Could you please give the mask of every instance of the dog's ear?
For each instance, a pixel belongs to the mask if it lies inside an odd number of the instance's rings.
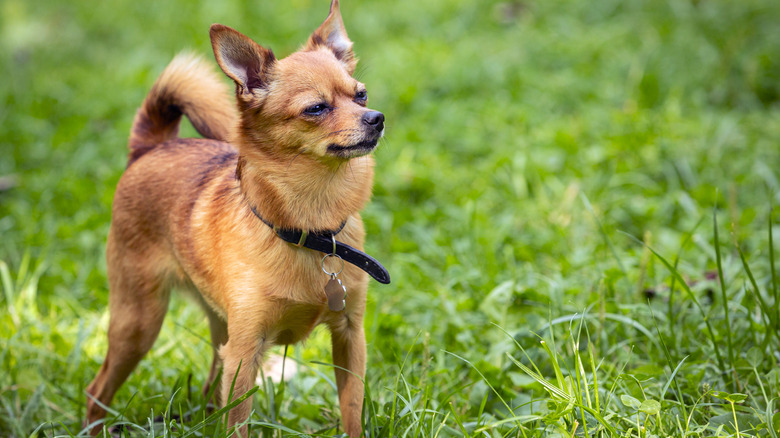
[[[210,35],[212,46],[217,63],[227,76],[234,80],[242,94],[250,92],[255,89],[263,88],[267,85],[268,74],[276,59],[272,51],[264,48],[246,36],[231,28],[220,24],[215,24],[210,27]]]
[[[338,0],[332,0],[328,17],[310,37],[306,47],[307,50],[314,50],[320,47],[327,47],[333,52],[337,59],[343,63],[350,75],[354,72],[357,63],[357,59],[354,55],[352,48],[353,43],[348,37],[340,13]]]

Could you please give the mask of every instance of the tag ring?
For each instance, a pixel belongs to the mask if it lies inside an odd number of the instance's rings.
[[[336,276],[340,274],[343,270],[345,264],[343,259],[342,258],[342,257],[337,254],[333,253],[329,254],[327,254],[322,258],[321,263],[321,268],[324,273],[329,276]],[[341,266],[338,272],[330,272],[326,269],[324,264],[326,260],[329,257],[337,257],[341,263]]]

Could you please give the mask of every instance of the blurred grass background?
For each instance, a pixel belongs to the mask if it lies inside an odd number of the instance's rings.
[[[679,404],[693,403],[707,387],[747,392],[753,415],[771,429],[774,397],[778,397],[778,304],[768,257],[771,208],[780,193],[780,2],[766,0],[632,1],[343,1],[342,15],[360,61],[357,77],[368,86],[371,106],[387,115],[386,139],[378,150],[375,195],[364,216],[369,236],[366,249],[391,269],[391,286],[371,285],[366,331],[370,343],[368,379],[382,419],[399,376],[406,376],[417,397],[451,415],[442,434],[473,433],[487,416],[504,417],[496,393],[532,414],[543,388],[513,366],[505,354],[516,347],[493,322],[514,335],[536,362],[547,357],[532,333],[549,336],[548,325],[590,309],[601,316],[586,323],[604,373],[618,382],[620,366],[661,386],[681,359]],[[207,26],[216,22],[232,26],[283,56],[295,50],[327,15],[328,1],[114,2],[1,0],[0,5],[0,175],[9,187],[0,192],[0,259],[5,267],[0,312],[0,435],[24,435],[43,422],[61,422],[75,434],[83,414],[84,388],[97,370],[105,352],[106,300],[104,249],[114,188],[126,162],[126,141],[133,115],[157,75],[177,52],[187,48],[212,59]],[[210,355],[206,324],[196,307],[176,299],[157,345],[117,397],[116,406],[129,405],[128,416],[139,422],[191,373],[197,387],[206,376]],[[305,372],[282,403],[283,423],[310,432],[335,423],[335,396],[314,368]],[[702,334],[703,320],[686,297],[669,291],[670,272],[623,232],[641,239],[671,260],[680,255],[679,269],[716,325],[715,339]],[[301,361],[329,361],[327,334],[322,330],[293,354]],[[714,279],[716,242],[723,246],[726,301],[732,325],[727,328],[720,287]],[[713,347],[728,340],[738,347],[725,373],[713,359]],[[722,406],[716,403],[696,415],[708,435]],[[751,286],[729,233],[752,262],[757,288]],[[760,365],[745,366],[748,350],[760,349]],[[712,215],[717,210],[721,240],[713,239]],[[534,428],[548,433],[549,419]],[[635,386],[617,387],[637,397]]]

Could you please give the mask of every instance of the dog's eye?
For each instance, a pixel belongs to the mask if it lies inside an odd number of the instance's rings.
[[[361,90],[361,91],[356,92],[355,96],[355,100],[360,101],[365,101],[367,98],[367,93],[365,90]]]
[[[327,104],[321,103],[320,104],[314,105],[309,107],[304,110],[304,114],[309,115],[315,116],[323,114],[328,108]]]

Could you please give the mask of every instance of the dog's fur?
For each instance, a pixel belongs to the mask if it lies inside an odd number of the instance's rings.
[[[305,338],[317,324],[326,323],[332,334],[332,350],[344,430],[351,436],[360,436],[366,354],[363,323],[368,276],[348,263],[340,276],[348,290],[345,311],[329,311],[323,289],[328,278],[319,265],[324,254],[284,242],[251,212],[251,206],[266,220],[284,229],[333,230],[347,222],[337,239],[362,250],[365,232],[358,212],[369,199],[373,180],[373,158],[369,155],[384,132],[383,114],[366,109],[365,87],[351,76],[357,64],[339,12],[338,0],[333,0],[329,16],[299,51],[278,61],[271,52],[233,29],[214,24],[210,31],[215,57],[221,68],[236,83],[237,112],[227,97],[227,90],[206,64],[194,57],[178,55],[159,77],[136,115],[129,142],[129,164],[117,187],[107,247],[110,319],[108,353],[97,376],[88,388],[87,423],[102,419],[115,393],[155,341],[167,309],[171,287],[187,288],[203,305],[210,324],[214,358],[204,393],[214,384],[217,405],[227,404],[234,376],[233,400],[252,388],[265,351],[272,345],[295,343]],[[178,126],[183,113],[206,139],[179,139]],[[251,398],[230,411],[229,427],[247,420],[251,407]],[[220,381],[214,381],[221,367],[225,370]],[[246,437],[246,425],[238,430]]]

